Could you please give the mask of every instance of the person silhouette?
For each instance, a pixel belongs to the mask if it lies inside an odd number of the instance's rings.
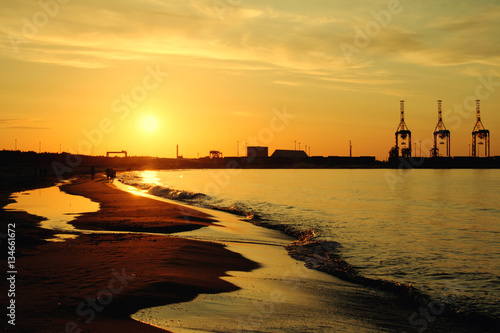
[[[96,172],[95,168],[93,165],[90,170],[91,176],[91,180],[94,180]]]

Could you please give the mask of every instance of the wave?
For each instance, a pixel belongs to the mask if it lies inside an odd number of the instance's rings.
[[[175,200],[199,200],[207,196],[202,193],[197,193],[179,190],[172,189],[157,185],[150,188],[149,193],[153,195],[170,199]]]
[[[341,244],[334,241],[316,240],[314,230],[306,230],[296,235],[297,239],[286,247],[289,255],[293,258],[304,262],[307,268],[313,269],[324,272],[345,281],[365,286],[397,296],[401,302],[408,304],[422,311],[429,311],[436,314],[437,313],[454,321],[472,327],[479,328],[484,332],[497,332],[498,327],[500,327],[500,319],[495,317],[472,311],[468,311],[460,308],[456,305],[456,299],[458,295],[453,294],[446,295],[436,298],[414,287],[411,283],[407,284],[362,276],[356,269],[342,258],[340,254]]]
[[[363,276],[341,256],[342,245],[336,241],[318,239],[318,233],[313,229],[301,229],[295,225],[286,224],[271,218],[265,213],[253,210],[243,203],[229,202],[209,196],[205,194],[169,188],[155,184],[146,184],[137,181],[138,177],[122,177],[118,179],[123,183],[145,191],[152,195],[182,202],[187,204],[229,213],[239,216],[256,225],[279,231],[296,239],[290,244],[285,247],[291,257],[304,262],[306,267],[323,272],[348,282],[365,286],[389,293],[396,296],[402,301],[424,309],[437,304],[444,307],[442,314],[455,321],[472,324],[482,328],[487,332],[492,328],[500,327],[500,319],[490,316],[462,309],[454,305],[456,300],[453,296],[444,296],[440,298],[435,298],[415,287],[411,283],[407,284]]]
[[[123,183],[135,187],[138,189],[145,191],[149,194],[163,198],[180,201],[189,204],[205,208],[226,212],[240,216],[244,216],[248,221],[259,217],[242,205],[226,205],[221,201],[211,197],[203,193],[193,192],[182,190],[174,189],[160,185],[143,183],[135,181],[136,177],[134,176],[122,176],[118,179]]]

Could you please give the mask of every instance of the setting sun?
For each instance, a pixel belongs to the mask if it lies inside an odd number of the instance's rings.
[[[149,115],[144,117],[141,123],[141,126],[144,131],[150,133],[155,131],[158,127],[158,120],[155,116],[151,115]]]

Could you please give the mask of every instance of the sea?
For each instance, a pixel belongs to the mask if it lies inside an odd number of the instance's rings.
[[[455,313],[500,320],[500,170],[482,169],[218,169],[191,170],[136,171],[119,174],[120,181],[156,196],[177,200],[196,206],[226,211],[240,216],[242,220],[293,235],[301,240],[287,246],[291,257],[306,261],[314,255],[306,252],[318,247],[306,247],[310,243],[320,244],[327,253],[321,257],[334,258],[334,264],[309,262],[309,267],[321,270],[351,282],[386,288],[390,292],[403,292],[426,305],[435,300],[447,305]]]

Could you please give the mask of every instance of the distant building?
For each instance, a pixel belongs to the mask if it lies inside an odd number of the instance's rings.
[[[278,149],[274,151],[274,153],[270,156],[273,158],[286,158],[293,159],[308,158],[308,156],[306,152],[301,150],[282,150]]]
[[[247,149],[247,156],[250,157],[268,157],[268,147],[258,146],[248,146]]]

